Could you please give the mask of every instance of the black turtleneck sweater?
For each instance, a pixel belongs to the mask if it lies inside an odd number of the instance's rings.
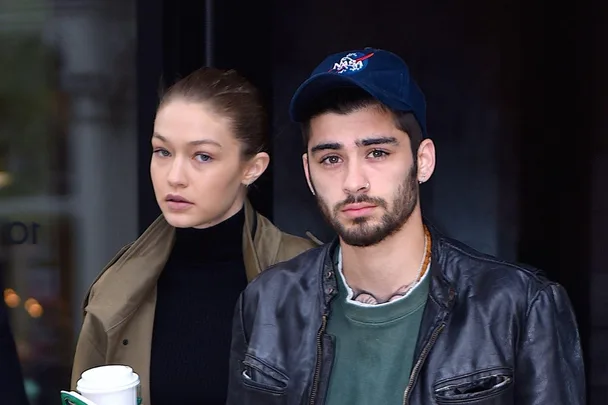
[[[242,211],[218,225],[205,229],[176,229],[176,240],[170,256],[158,281],[157,300],[153,332],[150,373],[150,386],[151,404],[158,405],[195,404],[224,405],[226,400],[232,319],[236,302],[241,291],[246,287],[247,281],[244,266],[242,248],[242,235],[244,223],[244,212]]]

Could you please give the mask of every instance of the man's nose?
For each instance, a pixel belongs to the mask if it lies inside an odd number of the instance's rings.
[[[350,161],[347,170],[347,174],[344,183],[343,187],[343,191],[348,194],[355,194],[367,192],[369,190],[370,184],[362,169],[357,161]]]

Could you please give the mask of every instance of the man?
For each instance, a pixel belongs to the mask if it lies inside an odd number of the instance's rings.
[[[401,58],[384,50],[366,48],[332,55],[322,62],[291,99],[292,120],[301,123],[307,149],[302,159],[308,184],[322,212],[340,237],[333,243],[314,249],[266,271],[246,288],[237,305],[234,321],[228,405],[286,404],[351,405],[449,404],[584,405],[585,381],[580,342],[574,315],[565,290],[537,270],[513,264],[480,253],[439,233],[422,219],[418,185],[429,180],[435,168],[435,147],[426,134],[424,97]]]

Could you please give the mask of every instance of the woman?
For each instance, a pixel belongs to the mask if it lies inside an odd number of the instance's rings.
[[[162,98],[156,116],[152,138],[153,153],[150,169],[155,193],[162,215],[133,243],[123,248],[102,272],[89,291],[84,303],[84,322],[77,345],[72,378],[72,387],[85,369],[104,364],[124,364],[130,366],[140,375],[143,405],[200,404],[225,404],[232,317],[237,298],[248,282],[270,265],[289,259],[314,246],[313,242],[280,232],[268,219],[254,211],[246,198],[246,189],[259,178],[268,166],[269,157],[265,150],[268,129],[264,110],[254,87],[233,71],[202,68],[176,83]]]

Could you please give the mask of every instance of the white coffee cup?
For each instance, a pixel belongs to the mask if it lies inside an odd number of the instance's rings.
[[[77,382],[76,390],[83,396],[88,399],[93,401],[97,405],[141,405],[140,380],[138,374],[134,373],[132,368],[124,365],[107,365],[93,368],[82,373],[81,377]]]

